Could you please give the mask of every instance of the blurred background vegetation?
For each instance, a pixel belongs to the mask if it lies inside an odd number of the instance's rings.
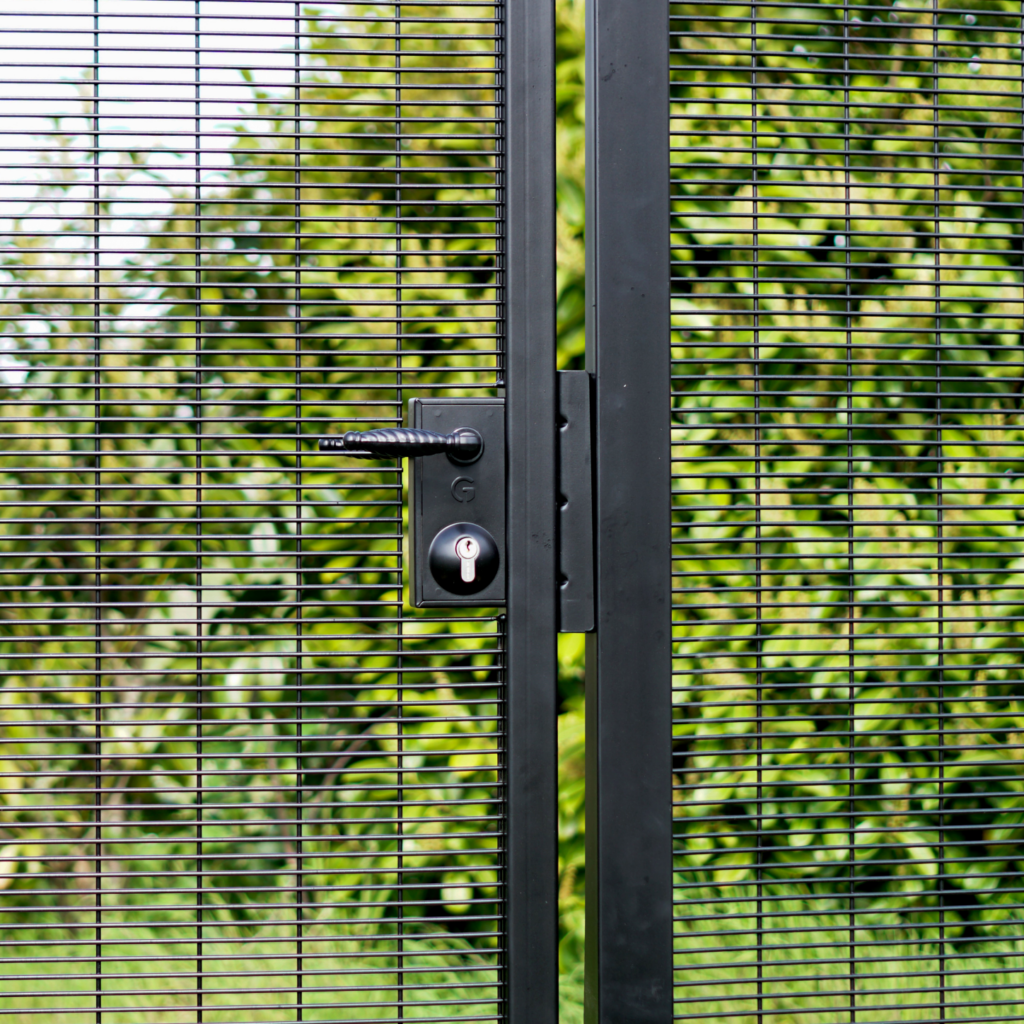
[[[855,984],[884,1020],[908,970],[933,970],[940,954],[969,1001],[996,985],[1002,1009],[1019,1001],[1020,842],[1024,835],[1019,653],[1024,649],[1021,381],[1020,80],[997,69],[1020,58],[1019,13],[995,0],[942,9],[939,28],[900,1],[865,7],[844,56],[838,8],[823,2],[776,9],[761,25],[762,171],[757,228],[764,280],[757,304],[763,400],[756,462],[750,385],[753,312],[749,65],[727,34],[747,31],[749,6],[674,4],[676,185],[673,196],[676,494],[677,646],[677,883],[682,886],[683,998],[753,1018],[750,992],[771,982],[758,968],[765,899],[773,901],[775,1011],[840,1021]],[[303,740],[317,823],[304,850],[326,902],[335,880],[387,872],[396,848],[369,805],[390,800],[396,667],[417,663],[430,676],[402,742],[430,768],[416,779],[427,798],[457,810],[424,812],[432,837],[415,884],[450,939],[435,947],[434,980],[471,1004],[493,982],[444,975],[470,956],[489,967],[495,877],[458,846],[458,808],[483,818],[493,811],[493,770],[458,753],[497,749],[491,625],[428,626],[401,651],[354,628],[402,599],[393,574],[397,506],[393,474],[306,460],[302,581],[295,566],[293,263],[293,124],[287,99],[253,89],[264,135],[237,128],[227,145],[231,167],[222,195],[204,205],[205,270],[218,284],[204,292],[206,423],[224,450],[206,455],[208,504],[224,536],[206,564],[212,607],[197,612],[191,505],[195,429],[193,215],[187,191],[168,214],[138,223],[137,254],[105,281],[107,459],[123,459],[123,477],[107,477],[104,547],[116,561],[102,650],[117,699],[108,710],[110,855],[145,868],[151,841],[186,841],[161,830],[191,819],[197,621],[203,621],[210,761],[233,779],[240,757],[277,779],[294,754],[294,627],[284,611],[302,588],[308,630],[303,666],[306,701],[336,706],[340,679],[351,680],[352,707]],[[52,843],[79,811],[73,773],[92,771],[91,717],[76,710],[90,682],[92,549],[92,352],[74,345],[97,322],[88,281],[55,288],[62,256],[39,232],[55,232],[52,198],[75,186],[83,157],[71,133],[39,151],[47,183],[4,254],[3,314],[18,334],[3,350],[3,411],[12,433],[3,487],[26,505],[4,525],[0,653],[21,670],[6,678],[0,824],[21,837],[0,846],[0,925],[52,912],[87,929],[91,894],[60,888],[90,871]],[[364,358],[392,351],[392,322],[375,312],[373,286],[389,281],[389,223],[367,178],[358,259],[338,244],[337,184],[353,182],[337,141],[337,98],[386,104],[357,71],[331,78],[340,43],[323,24],[322,89],[305,104],[321,123],[305,137],[304,196],[317,201],[304,224],[303,350],[324,344],[302,367],[308,434],[339,414],[331,395],[344,387],[352,426],[375,420],[395,371],[367,371]],[[417,285],[404,294],[427,326],[403,340],[418,383],[447,388],[486,387],[490,340],[467,326],[493,296],[485,218],[457,197],[487,160],[464,137],[424,193]],[[583,0],[558,0],[558,366],[582,368],[584,303]],[[583,638],[560,637],[559,851],[563,1020],[581,1020],[584,856]],[[241,882],[271,897],[296,862],[287,828],[246,834],[251,850],[235,845],[263,776],[253,767],[252,786],[228,785],[216,904],[240,935],[272,940]],[[346,861],[331,842],[320,797],[336,787],[360,850]],[[393,151],[370,117],[346,126],[390,175]],[[939,44],[948,72],[937,150],[931,74]],[[856,939],[868,951],[857,982],[837,948]],[[909,995],[901,1019],[930,1019],[929,997]],[[134,681],[155,674],[169,687],[139,702]],[[351,636],[319,611],[345,604],[352,608]],[[848,74],[858,75],[858,99],[845,123],[840,118]],[[333,273],[355,268],[366,286],[339,293]],[[169,892],[163,927],[188,929]],[[846,175],[877,190],[848,203]],[[84,215],[65,234],[89,230]]]
[[[295,328],[295,123],[287,89],[266,89],[250,74],[251,112],[207,143],[225,153],[223,187],[206,191],[199,224],[193,192],[173,174],[176,139],[111,138],[96,201],[79,201],[91,177],[87,82],[80,107],[55,118],[25,179],[38,185],[1,255],[0,409],[7,434],[0,475],[6,505],[0,536],[0,655],[6,664],[0,712],[0,929],[17,944],[0,1002],[4,1015],[88,1006],[92,984],[87,942],[98,901],[106,923],[105,1021],[191,1018],[193,981],[153,971],[137,954],[140,940],[187,972],[196,897],[204,902],[209,950],[241,958],[260,941],[260,992],[234,992],[230,964],[206,978],[208,1013],[246,1003],[255,1023],[277,996],[287,1006],[294,953],[287,904],[308,898],[308,1014],[332,998],[314,976],[345,965],[346,1004],[372,1017],[375,979],[331,933],[331,921],[378,951],[398,901],[422,944],[417,996],[468,1014],[494,1003],[494,837],[468,834],[499,815],[494,790],[500,696],[494,680],[494,621],[406,622],[400,649],[388,618],[404,597],[393,571],[402,522],[393,469],[304,457],[301,491],[296,488],[296,401],[302,399],[300,435],[376,424],[393,415],[395,325],[384,309],[393,277],[393,116],[372,72],[391,69],[390,9],[365,7],[358,41],[310,7],[302,163],[302,326]],[[425,134],[402,159],[420,174],[407,246],[402,366],[411,385],[471,394],[491,386],[493,274],[486,203],[464,200],[488,180],[487,138],[462,128],[478,111],[467,88],[422,104],[421,118],[463,117],[450,136]],[[559,366],[581,367],[583,351],[583,1],[561,0],[558,7]],[[563,636],[560,648],[560,964],[566,1020],[581,1014],[583,935],[583,638]],[[417,856],[405,855],[404,890],[394,889],[393,768],[399,743],[414,801],[401,807]],[[470,85],[490,81],[473,52],[490,44],[454,11],[445,56]],[[208,773],[203,847],[209,888],[195,896],[196,765]],[[404,82],[433,60],[428,41],[404,41]],[[107,225],[105,268],[92,277],[90,242],[97,212]],[[196,522],[196,451],[202,433],[205,526]],[[102,660],[103,744],[99,746],[93,697]],[[104,593],[96,595],[97,519],[101,525]],[[303,861],[297,860],[296,807],[304,806]],[[91,839],[96,813],[105,824],[102,845]],[[196,304],[197,259],[202,261],[202,302]],[[303,616],[302,657],[293,639]],[[88,788],[101,768],[103,789]]]
[[[1024,461],[1021,176],[1021,11],[1015,3],[889,1],[852,6],[824,3],[759,5],[756,26],[747,8],[703,2],[672,4],[674,535],[675,542],[677,1011],[689,1020],[715,1013],[813,1021],[982,1019],[1021,1014],[1024,763],[1021,759],[1024,566]]]

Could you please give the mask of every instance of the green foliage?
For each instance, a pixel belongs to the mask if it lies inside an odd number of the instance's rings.
[[[900,3],[890,12],[861,11],[844,39],[844,9],[825,3],[766,12],[756,28],[758,153],[752,153],[751,60],[725,32],[751,39],[750,9],[701,3],[673,5],[674,85],[674,501],[676,657],[677,880],[687,901],[679,923],[695,1000],[733,979],[751,1007],[751,922],[771,930],[766,957],[786,976],[787,943],[836,942],[842,912],[856,907],[858,935],[882,959],[908,950],[1017,957],[1011,938],[1019,930],[1024,777],[1019,748],[1024,716],[1020,683],[1024,598],[1021,381],[1020,78],[999,62],[1019,59],[1019,10],[1008,3],[931,8]],[[699,949],[729,945],[717,980]],[[780,982],[770,1013],[794,1008]],[[802,958],[804,981],[833,971]]]
[[[470,98],[437,93],[432,132],[401,155],[418,172],[420,221],[405,224],[404,327],[394,311],[395,155],[375,68],[388,68],[390,39],[345,47],[327,21],[317,27],[318,86],[304,93],[302,221],[295,219],[295,111],[285,96],[254,90],[253,115],[230,126],[229,167],[197,219],[188,190],[146,171],[163,214],[131,221],[137,255],[102,271],[98,309],[85,248],[55,248],[32,216],[58,214],[92,173],[72,152],[52,155],[49,180],[6,251],[1,302],[22,367],[0,394],[8,434],[0,472],[9,506],[1,530],[0,654],[9,665],[0,712],[6,755],[0,826],[19,840],[0,846],[0,923],[89,928],[96,859],[132,875],[101,893],[124,963],[144,918],[169,955],[187,956],[199,756],[218,795],[206,814],[204,915],[236,957],[252,940],[294,942],[278,911],[297,892],[294,806],[304,805],[308,957],[330,967],[353,950],[330,937],[337,921],[364,940],[362,952],[392,954],[397,889],[380,883],[403,857],[406,902],[427,908],[418,926],[428,985],[487,1002],[497,872],[466,845],[464,821],[494,816],[499,712],[491,626],[421,620],[395,641],[402,497],[396,473],[297,454],[294,438],[394,418],[396,361],[434,392],[486,388],[493,344],[492,207],[465,198],[488,172],[487,138],[465,133]],[[1019,670],[1024,602],[1020,309],[1022,260],[1010,213],[1019,207],[1020,81],[993,74],[972,95],[961,72],[1018,54],[1017,16],[1007,2],[984,0],[988,42],[979,47],[959,7],[942,16],[941,198],[936,199],[931,21],[903,5],[853,42],[845,69],[838,8],[826,3],[773,12],[759,27],[758,194],[749,186],[750,68],[720,31],[749,32],[749,7],[675,4],[674,41],[687,55],[675,82],[674,315],[677,592],[677,879],[686,889],[681,976],[705,1012],[747,1005],[752,985],[748,936],[771,900],[777,1011],[840,1020],[846,982],[806,949],[841,944],[851,897],[877,959],[933,955],[944,939],[955,955],[980,951],[1018,972],[1019,847],[1024,820]],[[561,0],[557,14],[559,366],[582,367],[584,306],[583,0]],[[561,638],[559,850],[563,1019],[578,1020],[582,979],[584,846],[582,643]],[[141,179],[134,154],[107,175],[98,213],[125,218],[114,192]],[[416,796],[402,805],[413,847],[399,849],[382,807],[396,808],[399,757]],[[452,61],[473,85],[473,34],[450,25]],[[99,810],[84,787],[97,766],[96,731],[105,739]],[[96,210],[83,205],[63,235],[88,239]],[[875,966],[879,1005],[892,998],[900,977]],[[103,588],[101,641],[89,616],[99,577]],[[402,61],[412,83],[419,59],[412,38]],[[937,300],[934,238],[941,237],[941,294]],[[98,851],[91,825],[99,813],[108,840]],[[756,231],[762,281],[751,281]],[[196,237],[204,284],[196,302]],[[297,291],[295,226],[304,270]],[[293,641],[301,604],[303,649]]]
[[[556,75],[558,180],[558,367],[583,369],[584,287],[584,0],[559,0],[556,9]],[[559,645],[561,710],[559,725],[559,852],[560,966],[563,976],[561,1017],[568,1024],[581,1020],[584,925],[584,729],[582,636],[561,636]]]
[[[53,929],[90,929],[102,903],[111,960],[131,963],[133,937],[143,935],[171,955],[188,957],[200,912],[208,941],[241,958],[253,937],[294,942],[300,922],[310,958],[339,956],[356,971],[386,968],[415,953],[423,985],[470,1013],[495,1000],[497,861],[501,694],[492,619],[463,622],[410,614],[401,587],[403,481],[397,470],[311,455],[309,441],[328,431],[395,421],[397,368],[409,393],[484,393],[493,383],[496,296],[492,201],[487,200],[493,144],[471,87],[489,83],[474,54],[489,45],[462,22],[448,24],[445,60],[461,73],[459,87],[429,92],[400,161],[418,189],[397,206],[393,94],[373,72],[394,70],[384,9],[359,39],[339,36],[336,21],[313,22],[299,142],[290,95],[253,88],[251,110],[229,126],[226,167],[197,210],[193,192],[131,153],[106,172],[96,203],[80,201],[94,171],[80,149],[49,173],[5,252],[0,300],[18,359],[0,391],[0,414],[8,428],[0,470],[6,505],[0,532],[0,654],[6,665],[0,712],[5,758],[0,794],[0,847],[0,923],[30,943],[53,937]],[[131,241],[130,255],[92,275],[90,241],[97,215]],[[403,84],[411,94],[436,55],[413,35],[403,49]],[[396,208],[404,213],[401,306],[396,306]],[[295,210],[296,166],[301,168],[303,206]],[[147,199],[126,212],[124,196]]]
[[[558,176],[557,181],[558,218],[558,306],[559,368],[583,369],[584,343],[584,185],[584,0],[559,0],[556,10],[556,79]]]

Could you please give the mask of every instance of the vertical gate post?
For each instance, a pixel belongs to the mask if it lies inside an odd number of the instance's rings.
[[[631,0],[588,0],[586,85],[587,93],[587,367],[594,376],[594,473],[597,628],[586,648],[586,1019],[589,1024],[666,1024],[672,1019],[670,359],[668,6]]]
[[[506,266],[506,420],[508,491],[507,564],[508,848],[507,881],[508,904],[507,1011],[510,1024],[558,1024],[557,911],[557,743],[556,434],[554,20],[554,0],[521,0],[506,6],[506,126],[505,130]]]

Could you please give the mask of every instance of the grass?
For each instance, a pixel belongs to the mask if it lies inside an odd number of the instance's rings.
[[[498,973],[495,953],[481,953],[458,940],[417,937],[403,940],[402,958],[406,971],[401,989],[396,985],[399,954],[395,940],[328,936],[324,925],[312,928],[299,946],[294,934],[264,930],[245,938],[227,934],[229,929],[207,927],[201,984],[197,983],[195,928],[174,934],[165,929],[133,932],[130,940],[108,930],[101,975],[96,974],[93,937],[80,928],[79,939],[43,945],[36,940],[19,947],[17,961],[4,964],[4,990],[0,997],[0,1021],[24,1023],[60,1019],[61,1024],[84,1024],[95,1020],[98,988],[102,987],[103,1024],[196,1024],[200,1002],[203,1024],[271,1024],[298,1020],[300,994],[295,978],[300,962],[303,970],[301,997],[303,1022],[394,1020],[402,1003],[406,1020],[496,1018]]]
[[[857,1024],[1018,1018],[1024,1014],[1024,934],[963,951],[947,941],[943,957],[932,935],[918,942],[896,941],[884,929],[850,931],[837,916],[766,919],[760,951],[750,905],[717,906],[714,921],[695,931],[677,926],[676,1015],[681,1020],[704,1020],[720,1014],[733,1024],[752,1024],[766,1016],[775,1024],[849,1024],[853,1007]],[[301,956],[303,1021],[382,1021],[398,1019],[400,1001],[405,1020],[496,1019],[498,992],[496,954],[479,952],[461,941],[420,936],[404,940],[405,988],[396,987],[398,952],[394,941],[354,936],[348,926],[344,938],[327,922],[311,927],[300,948],[291,930],[253,929],[250,935],[222,925],[207,926],[202,981],[203,1024],[273,1024],[298,1020],[295,975]],[[109,928],[101,981],[104,1024],[197,1024],[198,995],[195,929],[118,930]],[[5,966],[5,990],[0,996],[0,1020],[27,1024],[59,1018],[62,1024],[84,1024],[95,1020],[97,981],[92,930],[78,929],[76,937],[43,945],[38,931]],[[560,1015],[562,1024],[582,1024],[583,966],[577,963],[561,978]],[[848,954],[852,937],[856,943],[855,971],[851,973]],[[700,905],[687,905],[687,916],[700,916]]]
[[[863,916],[854,931],[840,915],[793,918],[765,916],[759,949],[757,923],[749,904],[735,907],[715,905],[715,921],[694,930],[676,929],[676,1017],[681,1020],[703,1020],[721,1014],[734,1024],[751,1024],[767,1015],[774,1024],[867,1024],[1020,1018],[1024,1013],[1024,932],[1016,921],[1004,921],[999,931],[1006,937],[961,945],[957,927],[947,927],[946,942],[939,942],[935,923],[922,930],[920,941],[909,941],[910,930],[891,921],[865,929]],[[703,908],[690,904],[685,909],[688,917],[699,917]]]

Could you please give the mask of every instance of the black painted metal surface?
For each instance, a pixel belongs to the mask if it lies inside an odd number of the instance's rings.
[[[327,432],[401,426],[405,400],[434,393],[492,396],[499,385],[535,388],[538,376],[514,377],[527,354],[505,352],[507,302],[518,293],[508,277],[508,203],[528,191],[505,153],[509,86],[507,47],[524,47],[501,7],[467,2],[389,5],[208,0],[46,1],[0,12],[2,216],[0,415],[3,419],[0,650],[0,1019],[11,1020],[202,1022],[500,1020],[540,982],[549,996],[555,971],[509,954],[510,885],[528,872],[534,888],[555,885],[510,849],[508,806],[547,807],[515,774],[537,716],[519,716],[520,737],[510,741],[507,687],[506,624],[492,609],[413,614],[404,600],[402,463],[372,464],[314,450]],[[519,945],[545,951],[556,924],[552,900],[516,924]],[[547,647],[526,666],[534,689],[555,691]],[[553,713],[541,729],[540,754],[553,733]]]
[[[449,433],[439,433],[433,430],[401,427],[393,427],[367,431],[348,431],[343,434],[319,439],[318,450],[322,452],[334,451],[364,458],[415,458],[444,453],[451,462],[467,465],[478,460],[484,451],[483,438],[473,428],[457,428]]]
[[[558,408],[559,448],[558,454],[559,554],[559,631],[567,633],[591,632],[595,623],[594,600],[594,573],[591,390],[591,377],[587,371],[563,370],[558,373],[559,404]]]
[[[669,320],[668,39],[665,7],[622,0],[593,0],[587,24],[587,369],[594,374],[594,513],[596,560],[596,632],[587,635],[586,662],[586,1019],[593,1024],[662,1024],[671,1017],[671,639],[669,483]]]
[[[555,1024],[558,1020],[557,677],[556,494],[555,227],[555,32],[553,0],[519,0],[505,8],[508,39],[506,108],[507,214],[505,261],[507,285],[507,363],[506,420],[508,491],[507,580],[508,824],[508,874],[509,1018],[512,1024]]]
[[[409,420],[413,425],[447,433],[463,426],[476,430],[484,442],[482,455],[470,465],[454,464],[445,454],[418,458],[412,462],[409,513],[409,533],[411,572],[411,600],[419,607],[504,605],[506,594],[506,462],[505,401],[501,398],[447,399],[410,399]],[[497,544],[498,568],[484,590],[472,590],[472,596],[461,597],[452,593],[437,580],[429,565],[431,547],[438,533],[457,521],[468,521],[488,531]]]
[[[1021,12],[1016,5],[961,3],[726,5],[700,1],[671,5],[672,145],[675,916],[676,1020],[844,1022],[1017,1020],[1024,1009],[1020,955],[1024,878],[1016,855],[1022,784],[1019,720],[1021,686],[1020,523],[1022,325]]]

